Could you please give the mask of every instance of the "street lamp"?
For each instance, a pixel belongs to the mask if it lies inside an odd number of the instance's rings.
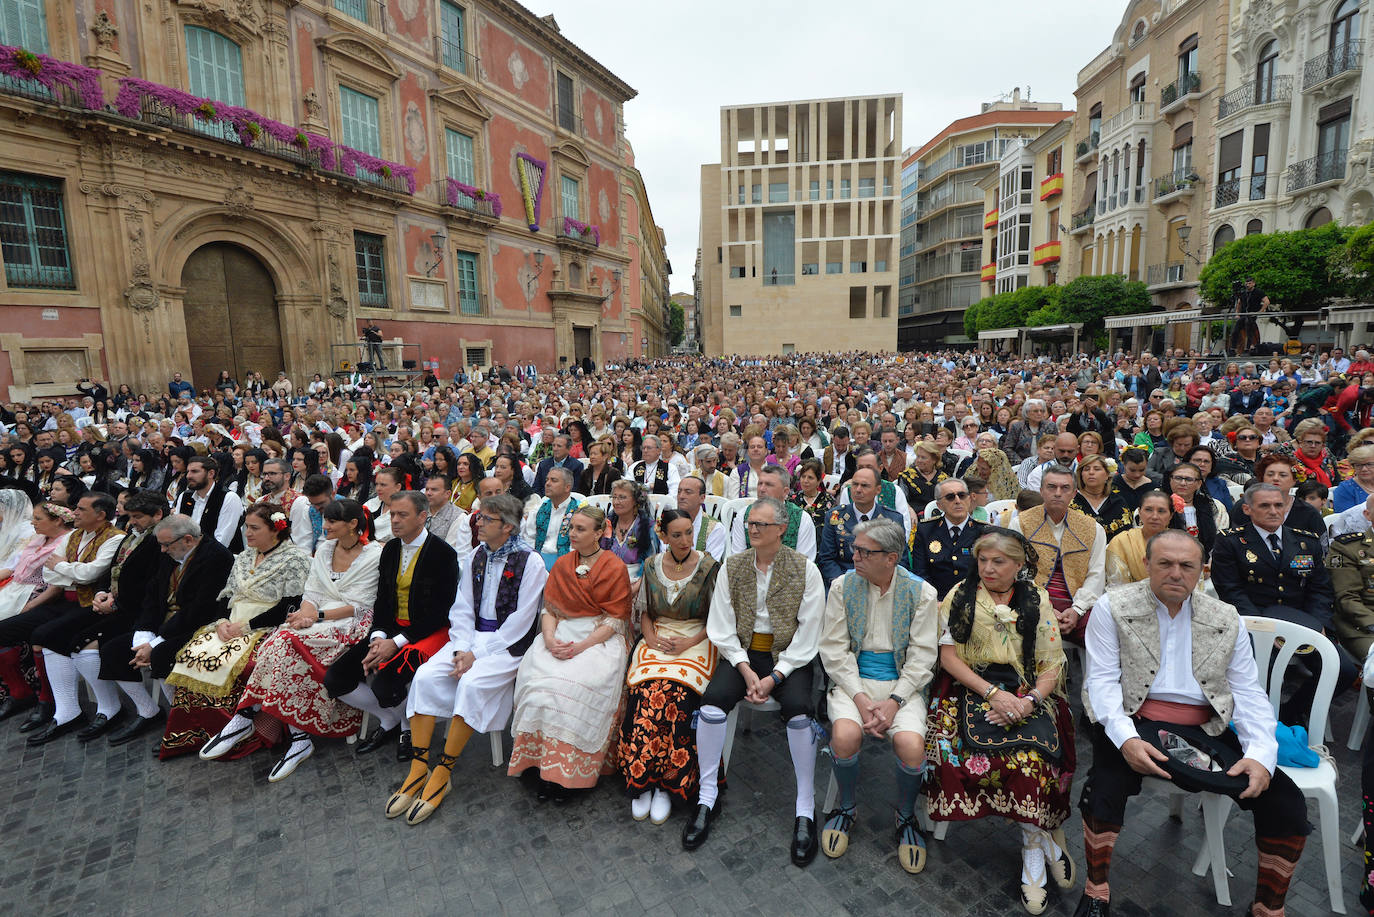
[[[1180,245],[1180,250],[1186,255],[1200,265],[1205,263],[1189,250],[1187,244],[1191,234],[1191,227],[1185,224],[1177,226],[1176,231]]]
[[[442,262],[442,258],[444,251],[444,245],[446,238],[441,232],[435,231],[430,238],[431,247],[434,255],[434,262],[426,269],[426,277],[430,277],[437,268]]]

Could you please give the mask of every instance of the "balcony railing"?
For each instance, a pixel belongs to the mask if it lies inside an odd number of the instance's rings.
[[[1197,186],[1201,184],[1201,179],[1191,167],[1174,170],[1166,176],[1155,179],[1153,197],[1155,201],[1176,194],[1190,192]]]
[[[451,178],[439,181],[441,199],[450,207],[466,215],[494,220],[500,218],[502,211],[502,203],[499,194],[484,191]]]
[[[463,74],[476,78],[479,74],[478,65],[478,58],[465,50],[460,42],[454,41],[450,36],[442,35],[437,38],[439,49],[439,57],[443,66]]]
[[[1184,269],[1185,263],[1181,261],[1171,261],[1160,264],[1149,265],[1147,269],[1147,286],[1154,286],[1185,282]]]
[[[565,217],[558,238],[562,240],[569,240],[595,248],[600,246],[600,234],[599,227],[579,221],[571,217]]]
[[[1218,119],[1226,118],[1252,107],[1274,103],[1291,101],[1292,77],[1288,75],[1277,75],[1266,81],[1253,80],[1225,95],[1219,100],[1218,111]]]
[[[1218,181],[1215,192],[1214,206],[1218,208],[1227,206],[1237,203],[1240,199],[1241,179],[1237,177]]]
[[[1196,71],[1190,71],[1165,87],[1161,92],[1161,109],[1170,106],[1189,95],[1198,92],[1201,86],[1200,74]]]
[[[196,134],[226,143],[242,146],[230,125],[217,122],[210,122],[195,114],[182,114],[169,105],[150,96],[143,96],[139,101],[138,120],[151,126],[169,128]],[[253,142],[252,148],[272,156],[313,168],[322,168],[320,151],[304,149],[293,143],[285,143],[268,134],[264,133]]]
[[[1362,66],[1363,40],[1350,40],[1308,61],[1304,67],[1303,90],[1309,90],[1326,81],[1345,73],[1360,70]]]
[[[1235,178],[1218,181],[1214,197],[1214,207],[1221,208],[1236,204],[1243,200],[1254,201],[1261,201],[1267,198],[1270,185],[1269,177],[1266,173]]]
[[[1088,227],[1092,226],[1095,220],[1095,204],[1089,204],[1085,209],[1074,214],[1071,219],[1070,228],[1071,232]]]
[[[1321,183],[1345,179],[1348,150],[1344,149],[1336,149],[1290,166],[1287,175],[1287,191],[1291,193]]]
[[[795,274],[791,272],[786,273],[770,272],[763,275],[763,285],[768,286],[791,285],[795,285]]]
[[[1075,150],[1075,157],[1080,159],[1088,155],[1092,152],[1098,149],[1100,141],[1100,132],[1094,131],[1085,139],[1078,141]]]
[[[5,75],[0,75],[0,93],[73,108],[99,111],[105,107],[105,98],[100,82],[101,71],[19,48],[0,45],[0,58],[10,64]]]
[[[1153,115],[1153,105],[1145,102],[1134,102],[1105,121],[1102,125],[1100,133],[1102,137],[1110,137],[1119,130],[1135,122],[1149,120]]]

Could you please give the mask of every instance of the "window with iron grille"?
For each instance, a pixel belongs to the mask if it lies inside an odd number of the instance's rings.
[[[0,171],[0,254],[3,258],[8,286],[15,288],[58,289],[76,289],[68,245],[63,204],[63,182],[45,177]]]
[[[574,95],[574,84],[571,77],[559,72],[556,79],[557,95],[557,113],[558,123],[561,128],[570,131],[576,131],[576,109]]]
[[[469,367],[481,367],[486,365],[487,361],[487,353],[486,348],[477,347],[465,348],[465,358],[466,362]]]
[[[385,263],[385,237],[378,235],[360,232],[355,232],[355,255],[357,271],[359,302],[361,306],[384,308],[388,307],[386,288]]]

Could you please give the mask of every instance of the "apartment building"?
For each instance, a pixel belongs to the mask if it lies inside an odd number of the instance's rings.
[[[299,383],[339,367],[337,346],[356,341],[363,325],[373,323],[447,376],[463,365],[533,362],[546,372],[588,356],[600,364],[642,354],[664,339],[667,261],[624,137],[623,106],[636,92],[562,33],[554,19],[501,0],[174,0],[0,0],[0,42],[25,71],[0,78],[0,317],[0,392],[17,399],[67,391],[80,376],[106,378],[154,393],[178,370],[206,389],[222,368],[241,380],[252,369],[272,380],[280,369]]]
[[[897,343],[896,293],[901,120],[901,95],[877,95],[723,107],[720,115],[721,161],[701,166],[701,338],[704,354],[778,354],[819,350],[893,350]]]
[[[903,177],[914,179],[914,198],[904,191],[903,206],[910,230],[910,242],[902,244],[902,313],[899,319],[899,349],[913,350],[964,342],[962,315],[969,305],[982,298],[983,236],[987,213],[984,207],[985,193],[978,183],[997,172],[1002,157],[1012,143],[1033,139],[1067,116],[1061,104],[1025,101],[1017,88],[1008,100],[984,104],[981,113],[955,121],[902,160]]]
[[[1228,3],[1223,0],[1135,0],[1128,5],[1109,46],[1079,72],[1076,93],[1078,113],[1070,182],[1071,207],[1063,279],[1089,274],[1116,274],[1147,283],[1158,308],[1180,309],[1197,304],[1197,275],[1208,254],[1205,234],[1211,202],[1217,100],[1224,94],[1228,49]],[[1178,344],[1189,344],[1190,325],[1177,326]]]

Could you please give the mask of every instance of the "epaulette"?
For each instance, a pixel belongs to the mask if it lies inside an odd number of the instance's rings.
[[[1295,528],[1289,530],[1296,534],[1308,536],[1309,537],[1318,538],[1318,539],[1322,537],[1321,533],[1308,530],[1304,530]]]
[[[1222,535],[1227,535],[1240,533],[1245,531],[1246,526],[1239,526],[1237,527],[1233,527],[1225,530],[1220,533]]]
[[[1348,544],[1362,540],[1371,532],[1350,532],[1336,536],[1333,540],[1335,543]]]

